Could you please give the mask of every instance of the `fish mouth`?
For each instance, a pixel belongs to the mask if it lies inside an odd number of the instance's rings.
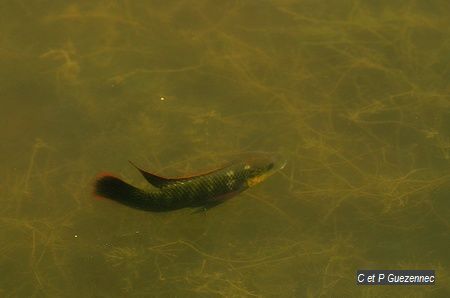
[[[247,183],[249,187],[251,187],[262,182],[263,181],[285,167],[287,163],[287,160],[278,155],[271,155],[269,161],[270,166],[272,166],[268,170],[261,174],[255,177],[248,179]]]
[[[280,153],[260,153],[257,155],[255,155],[255,162],[256,166],[263,167],[267,167],[267,171],[263,174],[264,176],[269,175],[269,176],[278,171],[283,169],[286,165],[287,163],[287,159],[283,157]]]
[[[287,159],[282,156],[279,154],[274,154],[271,156],[271,160],[272,168],[265,174],[270,174],[270,175],[280,170],[281,170],[285,167],[287,163]]]
[[[273,170],[275,172],[281,170],[285,167],[287,163],[287,159],[280,157],[276,157],[278,158],[274,161],[274,165]]]

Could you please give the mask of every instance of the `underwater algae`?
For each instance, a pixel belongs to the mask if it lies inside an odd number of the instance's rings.
[[[2,13],[4,21],[0,59],[2,63],[2,121],[14,121],[16,129],[2,124],[2,156],[6,157],[0,172],[1,215],[0,294],[7,297],[62,296],[278,296],[443,296],[449,289],[448,227],[449,159],[450,154],[448,81],[449,77],[448,5],[445,1],[378,3],[363,1],[341,1],[335,4],[304,1],[227,2],[219,4],[208,1],[180,1],[148,4],[126,1],[112,3],[96,1],[83,4],[10,4]],[[125,165],[129,158],[169,175],[185,174],[225,161],[228,155],[251,150],[276,150],[282,148],[288,159],[288,166],[272,179],[220,207],[195,215],[181,211],[162,215],[148,214],[97,202],[91,196],[91,181],[98,170],[108,168],[141,187],[146,183]],[[401,269],[435,268],[439,281],[434,287],[356,287],[354,277],[357,269],[382,267]]]

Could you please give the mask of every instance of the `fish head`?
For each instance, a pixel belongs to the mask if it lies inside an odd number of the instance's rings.
[[[278,155],[270,154],[260,154],[257,156],[255,156],[246,160],[243,165],[243,171],[246,178],[247,186],[251,187],[265,180],[279,170],[283,169],[287,162],[286,160],[282,158]]]

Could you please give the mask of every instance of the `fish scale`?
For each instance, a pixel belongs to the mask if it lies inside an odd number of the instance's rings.
[[[221,203],[230,197],[237,194],[262,181],[278,170],[284,167],[285,163],[280,163],[272,157],[264,155],[240,161],[220,169],[200,175],[183,178],[166,178],[144,171],[133,164],[141,173],[147,181],[156,188],[148,190],[139,189],[116,177],[111,175],[103,175],[98,178],[95,183],[95,195],[110,199],[133,208],[150,211],[168,211],[188,207],[203,207],[214,206]]]

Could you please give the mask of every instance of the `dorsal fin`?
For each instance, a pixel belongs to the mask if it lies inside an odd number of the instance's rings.
[[[160,188],[166,186],[171,183],[173,183],[179,181],[179,179],[174,179],[162,177],[148,172],[143,170],[134,164],[133,162],[129,161],[143,176],[149,183],[158,188]]]
[[[172,178],[168,178],[156,175],[143,170],[134,164],[133,162],[129,161],[143,176],[150,184],[158,188],[161,188],[169,185],[173,183],[185,181],[190,180],[196,177],[207,175],[211,173],[215,172],[223,168],[223,167],[209,171],[199,174],[191,176]]]

